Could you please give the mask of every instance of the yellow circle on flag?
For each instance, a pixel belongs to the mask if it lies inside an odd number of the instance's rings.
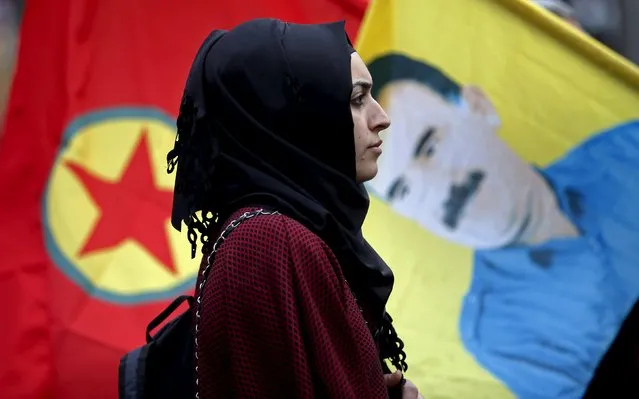
[[[118,108],[84,115],[71,123],[67,128],[44,195],[42,213],[46,247],[53,261],[61,270],[90,295],[113,303],[139,303],[170,298],[192,287],[197,273],[199,261],[190,258],[190,247],[184,236],[171,227],[170,217],[174,176],[166,174],[166,153],[173,145],[175,138],[175,124],[171,117],[154,109],[138,108]]]

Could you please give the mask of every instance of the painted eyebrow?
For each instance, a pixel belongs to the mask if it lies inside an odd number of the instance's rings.
[[[422,135],[415,148],[414,152],[413,157],[416,158],[420,157],[425,149],[426,146],[431,139],[434,135],[436,129],[432,127],[428,127]]]

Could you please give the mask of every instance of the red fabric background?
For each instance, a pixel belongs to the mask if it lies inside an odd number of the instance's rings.
[[[261,0],[229,1],[108,0],[29,0],[24,18],[17,71],[8,108],[4,137],[0,145],[0,318],[0,393],[3,398],[93,398],[115,398],[117,394],[117,363],[124,350],[142,343],[145,325],[166,303],[124,307],[90,298],[51,263],[43,244],[40,201],[65,126],[75,117],[97,109],[116,106],[155,106],[175,116],[189,66],[200,42],[212,28],[227,28],[254,17],[276,17],[294,22],[322,22],[345,19],[353,41],[366,6],[366,0]]]

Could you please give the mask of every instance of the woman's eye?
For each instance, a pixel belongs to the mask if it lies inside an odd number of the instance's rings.
[[[364,101],[364,97],[363,94],[352,99],[351,102],[353,105],[358,106],[358,107],[363,105]]]

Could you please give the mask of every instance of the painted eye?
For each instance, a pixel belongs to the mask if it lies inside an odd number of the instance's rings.
[[[436,129],[433,127],[428,127],[421,136],[416,145],[415,150],[413,156],[414,158],[427,157],[432,157],[435,151],[436,135],[435,136]]]

